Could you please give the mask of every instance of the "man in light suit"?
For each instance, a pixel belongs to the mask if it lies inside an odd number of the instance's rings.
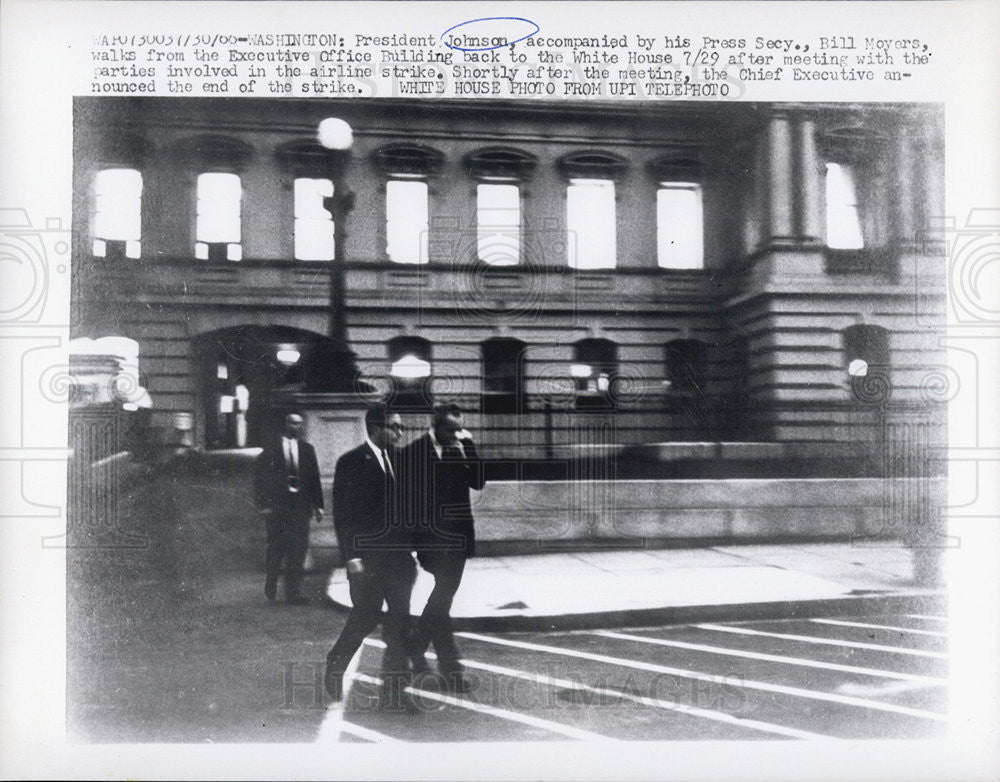
[[[254,479],[255,500],[266,519],[267,534],[265,595],[270,601],[275,599],[279,572],[283,561],[285,565],[285,600],[290,605],[306,605],[309,601],[301,592],[302,571],[308,548],[310,523],[313,518],[322,519],[324,504],[317,459],[314,448],[302,438],[304,423],[302,415],[293,412],[286,415],[283,435],[268,444],[255,462]]]
[[[430,670],[424,656],[430,642],[434,644],[440,670],[448,690],[460,693],[469,691],[471,684],[465,676],[452,628],[451,612],[452,602],[461,582],[467,558],[473,555],[475,538],[469,489],[482,490],[485,480],[482,465],[470,434],[463,427],[462,411],[456,404],[435,407],[429,431],[406,447],[402,459],[405,469],[410,522],[415,529],[415,546],[421,566],[434,576],[435,585],[413,633],[409,652],[415,675]]]
[[[410,600],[416,568],[411,552],[413,547],[411,532],[404,524],[398,505],[396,451],[394,445],[401,436],[403,429],[399,414],[389,413],[384,404],[375,404],[365,413],[366,441],[337,460],[332,497],[334,522],[339,545],[346,565],[353,608],[340,635],[327,657],[325,688],[334,701],[343,698],[343,677],[349,662],[367,636],[380,621],[383,601],[389,606],[381,634],[386,645],[382,666],[383,687],[380,693],[380,706],[386,710],[412,712],[417,709],[405,690],[409,683],[407,649],[410,614]]]

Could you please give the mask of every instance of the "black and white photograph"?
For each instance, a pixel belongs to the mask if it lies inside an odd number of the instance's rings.
[[[785,37],[748,18],[742,38],[671,23],[666,4],[634,3],[648,21],[560,25],[556,4],[456,5],[450,28],[440,3],[374,4],[409,21],[370,35],[324,24],[259,32],[262,9],[243,37],[184,34],[90,28],[86,66],[61,108],[65,214],[42,219],[14,199],[2,204],[6,260],[41,283],[12,289],[1,327],[21,377],[10,444],[7,520],[49,519],[9,549],[61,560],[52,643],[60,645],[61,757],[97,752],[110,776],[280,778],[910,778],[984,778],[995,753],[956,748],[979,741],[954,678],[995,657],[995,629],[983,619],[980,647],[954,628],[994,609],[996,581],[972,583],[973,557],[996,551],[989,456],[996,448],[990,413],[997,219],[995,200],[955,211],[955,120],[944,92],[893,90],[950,52],[904,29],[870,38],[810,26]],[[5,613],[39,579],[5,563]],[[983,730],[995,716],[994,668],[982,670]],[[62,446],[33,435],[33,422],[64,421]],[[358,3],[280,4],[329,11]],[[880,98],[853,83],[884,79]],[[724,4],[774,10],[806,3]],[[434,6],[434,35],[418,18]],[[603,4],[564,3],[592,15]],[[7,171],[28,165],[4,152]],[[27,775],[31,761],[3,762]]]
[[[729,739],[915,737],[940,735],[947,720],[947,612],[941,564],[946,393],[941,244],[918,228],[941,209],[941,107],[885,104],[620,104],[80,98],[75,105],[75,195],[70,498],[68,703],[70,728],[95,741],[310,741],[334,714],[346,740]],[[402,592],[403,634],[424,635],[399,672],[405,688],[379,709],[381,639],[361,634],[348,653],[325,656],[359,591],[345,565],[366,560],[365,548]],[[283,437],[309,443],[309,461],[267,455]],[[322,686],[327,664],[342,679],[354,656],[353,681]],[[377,472],[350,471],[356,447]],[[108,686],[125,674],[148,695]],[[343,698],[343,712],[323,709],[333,694]],[[446,466],[449,439],[460,467]],[[399,566],[379,562],[400,548]]]

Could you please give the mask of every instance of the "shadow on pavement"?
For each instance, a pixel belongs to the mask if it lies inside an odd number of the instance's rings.
[[[291,682],[310,682],[343,618],[320,607],[294,607],[269,603],[262,594],[265,529],[252,503],[249,455],[214,456],[193,453],[157,468],[128,464],[113,477],[99,504],[78,503],[71,511],[67,553],[67,735],[79,742],[228,742],[310,741],[323,714],[321,694],[300,686],[289,689]],[[321,576],[306,584],[318,598],[323,587]]]

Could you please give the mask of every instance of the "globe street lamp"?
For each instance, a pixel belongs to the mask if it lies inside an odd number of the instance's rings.
[[[333,218],[334,250],[329,269],[330,282],[328,339],[314,345],[312,367],[307,383],[308,391],[348,393],[365,389],[357,385],[358,371],[355,362],[355,355],[349,350],[347,336],[344,262],[345,258],[346,216],[353,207],[354,195],[346,190],[344,176],[353,142],[353,133],[349,124],[338,118],[326,118],[319,123],[317,134],[318,142],[330,152],[331,180],[333,184],[333,196],[324,200],[324,206]]]

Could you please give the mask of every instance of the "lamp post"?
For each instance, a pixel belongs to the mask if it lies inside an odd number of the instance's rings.
[[[354,194],[345,190],[344,175],[353,142],[353,133],[349,123],[337,118],[326,118],[320,122],[317,135],[320,144],[330,152],[331,180],[333,184],[333,197],[324,199],[324,207],[331,213],[334,224],[334,252],[329,264],[329,318],[327,340],[315,344],[307,384],[309,391],[348,393],[365,389],[358,387],[357,378],[359,373],[355,363],[355,355],[349,350],[347,338],[344,261],[346,216],[353,206]]]

